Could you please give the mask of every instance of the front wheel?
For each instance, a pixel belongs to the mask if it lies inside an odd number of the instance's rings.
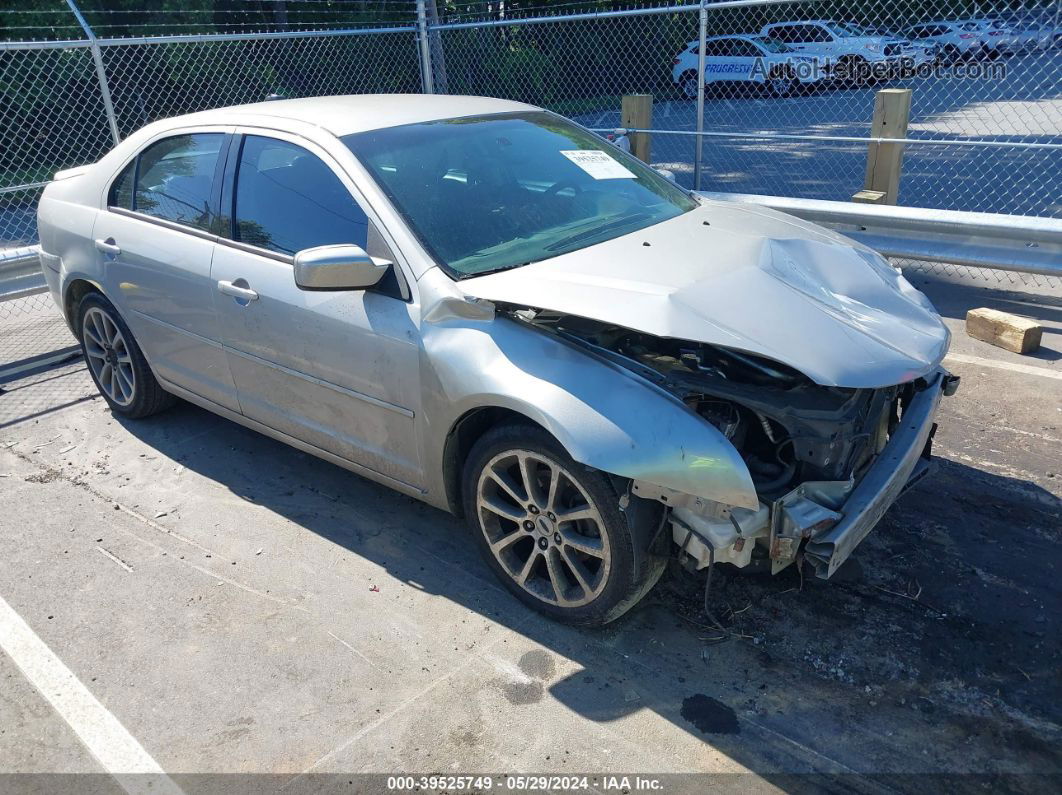
[[[635,521],[619,510],[619,498],[608,475],[575,462],[552,436],[537,426],[514,424],[491,429],[475,445],[464,468],[463,499],[465,513],[476,542],[491,569],[522,602],[552,618],[570,624],[590,626],[606,624],[624,614],[650,590],[662,573],[666,558],[649,550],[659,522]]]
[[[77,313],[77,327],[84,357],[92,379],[112,411],[132,419],[146,417],[170,407],[177,400],[174,396],[164,391],[155,378],[142,352],[128,327],[112,304],[99,293],[87,293],[79,303]]]
[[[851,88],[856,88],[865,85],[869,79],[869,64],[865,59],[859,56],[844,56],[838,60],[837,72],[840,76],[841,85]]]
[[[786,98],[794,94],[798,87],[798,82],[795,76],[787,70],[780,70],[771,74],[767,81],[767,89],[771,96],[775,98]]]

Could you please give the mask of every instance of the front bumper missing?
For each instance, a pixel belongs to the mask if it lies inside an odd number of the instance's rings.
[[[914,396],[904,412],[888,443],[839,509],[842,517],[836,524],[809,539],[804,549],[805,558],[814,566],[817,576],[825,579],[834,574],[881,519],[888,509],[904,491],[929,471],[929,447],[935,427],[934,417],[942,395],[953,393],[958,380],[945,371],[939,370],[927,379],[928,385]]]

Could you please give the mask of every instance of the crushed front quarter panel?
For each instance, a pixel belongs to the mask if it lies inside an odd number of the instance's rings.
[[[436,313],[437,321],[423,323],[425,408],[435,429],[449,428],[467,412],[488,406],[513,410],[537,422],[553,434],[575,460],[596,469],[732,505],[755,509],[760,505],[747,466],[731,443],[717,430],[672,395],[628,371],[573,346],[550,333],[502,315],[477,320],[452,313]],[[439,457],[443,440],[436,432],[428,460]]]

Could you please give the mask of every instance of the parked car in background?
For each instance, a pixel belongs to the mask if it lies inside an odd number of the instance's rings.
[[[804,21],[771,23],[761,30],[761,35],[781,42],[803,54],[813,56],[834,71],[844,74],[849,82],[863,82],[874,69],[893,74],[899,73],[904,68],[903,45],[899,40],[887,41],[880,37],[866,35],[841,23],[829,20]]]
[[[966,32],[973,33],[979,37],[989,58],[1013,54],[1021,49],[1020,39],[1013,31],[995,19],[972,19],[958,21],[960,28]]]
[[[979,34],[965,29],[960,23],[948,21],[939,21],[918,24],[908,28],[904,35],[913,42],[919,44],[934,44],[938,47],[939,57],[942,63],[953,63],[964,60],[977,60],[986,56],[987,50]]]
[[[845,26],[865,36],[881,38],[886,44],[893,43],[899,43],[901,47],[901,54],[906,68],[916,68],[936,63],[939,59],[940,46],[934,42],[916,43],[905,37],[886,28],[861,25],[850,22],[844,22]]]
[[[1056,42],[1052,27],[1045,25],[1042,21],[1034,19],[1028,19],[1023,21],[1008,22],[1007,25],[1016,40],[1018,51],[1040,51],[1052,48]]]
[[[822,577],[833,575],[908,485],[927,471],[937,405],[958,383],[942,366],[950,334],[928,300],[876,251],[789,215],[695,196],[591,132],[555,114],[521,103],[478,97],[434,95],[365,95],[298,99],[206,111],[156,122],[130,135],[97,163],[56,173],[39,203],[40,259],[51,293],[82,345],[88,371],[111,411],[129,421],[150,416],[183,399],[463,518],[487,565],[519,600],[557,620],[586,625],[608,623],[632,607],[652,588],[670,558],[694,571],[721,562],[779,570],[803,560]]]
[[[802,55],[786,45],[763,36],[749,35],[745,36],[717,36],[706,39],[704,83],[707,89],[728,85],[761,87],[775,97],[788,97],[802,85],[808,85],[825,79],[829,72],[828,68],[820,68],[813,56]],[[673,81],[685,98],[696,98],[698,89],[697,74],[699,59],[699,42],[693,41],[673,59]]]

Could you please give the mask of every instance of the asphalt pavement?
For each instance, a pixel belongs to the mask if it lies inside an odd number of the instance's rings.
[[[0,786],[114,790],[105,770],[156,770],[170,774],[161,790],[218,791],[241,782],[230,774],[271,774],[253,781],[253,789],[314,789],[323,774],[390,773],[588,773],[592,791],[607,791],[606,774],[713,774],[717,777],[677,779],[673,789],[762,791],[815,789],[922,792],[926,789],[1044,791],[1048,773],[1062,773],[1062,693],[1058,623],[1062,516],[1062,290],[1050,287],[998,289],[941,271],[910,276],[938,304],[955,336],[948,366],[963,377],[960,392],[943,404],[936,444],[938,469],[901,499],[838,577],[825,584],[790,569],[773,579],[718,569],[712,603],[729,630],[722,636],[700,613],[701,584],[668,577],[633,613],[601,631],[564,628],[526,610],[495,582],[460,523],[443,513],[186,404],[148,421],[129,422],[110,415],[79,360],[8,381],[0,395],[0,639],[0,769],[9,775]],[[1037,317],[1048,325],[1040,353],[1022,358],[964,336],[961,319],[967,308],[983,304]],[[95,777],[11,778],[32,773],[91,773]]]
[[[973,79],[954,76],[913,78],[853,89],[828,87],[783,99],[732,89],[721,90],[706,98],[704,130],[711,134],[868,137],[876,92],[881,88],[908,87],[913,91],[909,138],[924,140],[952,140],[965,144],[913,144],[906,147],[900,195],[902,205],[985,212],[1062,217],[1058,175],[1062,172],[1062,148],[1030,148],[964,145],[970,141],[1062,145],[1062,101],[1057,78],[1062,72],[1062,49],[1024,54],[990,64],[1006,74]],[[704,142],[703,189],[846,201],[863,186],[867,149],[866,143],[792,139],[708,137]],[[682,185],[693,186],[694,139],[687,135],[657,134],[652,138],[652,162],[672,170]],[[665,95],[654,99],[652,129],[685,132],[696,130],[696,102]],[[575,120],[596,130],[620,127],[619,107],[578,115]]]

